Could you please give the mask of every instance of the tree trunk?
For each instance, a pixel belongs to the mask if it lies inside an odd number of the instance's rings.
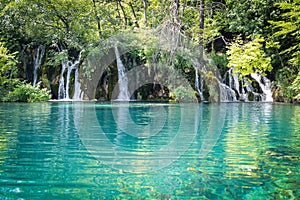
[[[203,56],[204,52],[204,27],[205,29],[204,24],[204,10],[205,2],[204,0],[200,0],[200,9],[199,26],[200,30],[199,41],[200,50],[199,48],[200,53],[199,51],[200,57],[200,64],[202,68],[204,64]]]
[[[185,0],[184,1],[184,3],[182,7],[183,7],[182,10],[181,18],[180,23],[181,25],[182,23],[183,18],[184,19],[185,10],[187,5],[187,1]]]
[[[128,28],[127,27],[127,16],[123,6],[122,7],[121,0],[118,0],[118,2],[124,17],[124,29]]]
[[[131,9],[132,13],[134,17],[134,22],[136,27],[139,28],[139,26],[136,14],[133,6],[131,2],[129,2],[129,5]]]
[[[116,7],[118,15],[117,17],[121,28],[121,16],[119,8],[119,1],[117,0],[116,3]],[[115,31],[116,31],[116,30],[115,29]]]
[[[174,22],[177,26],[179,23],[179,12],[180,4],[179,0],[175,0],[174,3],[175,3],[174,18]]]
[[[100,19],[98,15],[96,3],[96,0],[93,0],[93,6],[95,18],[97,22],[97,26],[99,37],[100,40],[102,36],[101,26],[100,21]]]
[[[147,20],[147,0],[144,0],[144,6],[143,4],[144,8],[144,23],[145,27],[148,27]]]

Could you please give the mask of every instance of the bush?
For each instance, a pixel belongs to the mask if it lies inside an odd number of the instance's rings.
[[[4,45],[1,41],[0,44],[0,99],[4,97],[7,93],[7,92],[11,90],[18,81],[19,83],[19,81],[15,76],[17,73],[17,69],[16,65],[17,61],[15,57],[15,54],[17,53],[9,53],[9,51]]]
[[[50,100],[51,98],[50,92],[46,89],[40,89],[39,85],[35,86],[35,87],[29,84],[25,83],[20,83],[22,84],[17,85],[12,92],[10,92],[1,100],[8,102],[40,102]]]
[[[193,90],[189,90],[181,86],[180,86],[178,87],[174,90],[175,101],[176,100],[178,102],[196,102],[197,100],[196,95],[195,97],[195,92]]]
[[[274,97],[275,101],[278,101],[291,102],[293,98],[298,94],[296,94],[297,90],[296,88],[297,82],[296,80],[297,76],[297,72],[294,70],[287,67],[284,67],[276,72],[276,80],[273,84],[273,89]]]
[[[300,99],[300,72],[299,72],[295,80],[293,81],[292,86],[289,87],[295,92],[294,100],[295,99]]]

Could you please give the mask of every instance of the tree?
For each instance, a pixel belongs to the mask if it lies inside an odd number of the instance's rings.
[[[272,35],[276,38],[280,38],[281,40],[281,50],[282,54],[286,54],[289,55],[289,62],[295,66],[297,66],[298,70],[300,70],[300,30],[300,0],[295,0],[290,3],[288,2],[284,2],[276,4],[280,7],[280,9],[284,11],[281,15],[281,20],[275,21],[269,21],[273,26],[276,32]]]
[[[3,43],[0,42],[0,98],[7,93],[10,89],[11,91],[12,87],[16,80],[13,76],[15,75],[17,70],[16,67],[16,63],[15,54],[17,53],[10,54],[7,48],[4,47]]]
[[[239,73],[243,76],[247,76],[251,74],[252,73],[259,73],[265,75],[266,70],[267,71],[271,71],[272,69],[271,62],[271,58],[264,55],[264,52],[262,48],[262,44],[261,44],[264,40],[258,34],[253,41],[245,42],[247,43],[244,42],[240,39],[238,39],[229,46],[227,53],[229,61],[228,66],[229,68],[233,67],[235,72]]]
[[[278,72],[277,77],[283,77],[282,74],[286,71],[292,71],[293,77],[289,76],[284,79],[289,79],[294,78],[291,86],[286,84],[285,85],[286,80],[278,80],[277,83],[282,89],[287,91],[292,90],[287,94],[291,94],[296,98],[300,99],[300,37],[300,0],[296,0],[292,1],[287,1],[276,4],[282,11],[281,18],[275,21],[268,21],[272,24],[275,31],[273,35],[275,42],[280,45],[278,47],[281,55],[284,59],[284,68]],[[293,96],[288,96],[289,99]],[[282,93],[286,93],[284,90]],[[287,67],[288,69],[283,70]],[[287,83],[290,84],[290,81]]]
[[[276,18],[279,12],[275,5],[276,2],[280,2],[282,0],[253,0],[249,1],[229,0],[225,0],[226,4],[226,10],[225,14],[226,18],[224,28],[228,32],[230,32],[238,35],[241,34],[244,38],[248,36],[260,34],[264,37],[269,34],[270,29],[266,28],[269,24],[269,20]]]
[[[101,39],[102,35],[101,26],[100,19],[98,15],[98,11],[96,3],[96,0],[92,0],[93,2],[93,7],[95,18],[97,23],[97,27],[99,35],[99,39]]]
[[[146,28],[148,26],[147,17],[147,0],[143,0],[143,7],[144,13],[143,11],[144,17],[144,24]]]

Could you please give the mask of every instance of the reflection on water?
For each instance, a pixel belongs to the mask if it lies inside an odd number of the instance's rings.
[[[258,103],[254,104],[243,103],[215,104],[192,104],[188,105],[166,104],[131,104],[126,106],[117,104],[65,103],[44,103],[40,104],[0,104],[0,199],[95,199],[99,198],[172,199],[176,197],[180,199],[258,199],[300,199],[300,172],[300,107],[291,105]],[[150,171],[142,171],[148,168],[147,164],[157,167],[159,161],[165,167]],[[89,144],[104,144],[93,149],[87,148]],[[89,137],[82,138],[82,130],[89,132]],[[126,173],[130,168],[144,173]],[[178,142],[169,148],[168,144],[173,142]],[[172,161],[165,166],[164,160]],[[112,151],[106,152],[107,148],[112,148]],[[123,156],[128,156],[127,163]],[[195,129],[198,133],[193,135]],[[102,155],[97,157],[94,153]],[[103,134],[97,134],[100,130]]]
[[[104,164],[128,172],[145,172],[157,170],[170,164],[180,157],[188,148],[197,134],[199,112],[199,104],[135,104],[123,104],[101,105],[95,105],[88,108],[84,105],[73,110],[76,113],[75,122],[80,138],[87,150]],[[142,124],[141,121],[144,115],[148,116]]]

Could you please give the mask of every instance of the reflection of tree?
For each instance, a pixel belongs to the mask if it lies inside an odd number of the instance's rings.
[[[220,173],[219,176],[214,178],[216,183],[223,186],[228,196],[235,199],[240,199],[252,189],[256,187],[259,187],[264,184],[260,173],[261,167],[259,162],[260,152],[258,147],[265,145],[265,141],[261,138],[265,137],[261,134],[267,132],[267,127],[263,125],[261,126],[257,124],[260,122],[261,113],[253,110],[257,110],[256,109],[245,104],[230,105],[227,114],[227,119],[224,137],[221,141],[219,151],[223,152],[223,154],[219,153],[217,155],[218,158],[223,158],[223,163],[219,163],[219,167],[223,169],[213,168]]]
[[[270,181],[265,187],[266,190],[270,191],[270,196],[275,199],[300,199],[299,188],[300,180],[299,182],[300,157],[299,159],[300,152],[299,145],[300,137],[299,133],[300,127],[300,107],[297,107],[289,105],[275,105],[274,107],[272,128],[269,135],[269,144],[265,146],[265,150],[264,155],[261,156],[261,160],[264,164],[264,175],[269,177]]]
[[[189,160],[190,165],[187,169],[192,177],[192,181],[184,187],[187,195],[201,195],[206,198],[211,199],[225,198],[236,199],[256,199],[260,198],[269,199],[299,199],[299,171],[300,167],[299,156],[299,131],[300,107],[266,104],[231,104],[222,106],[229,108],[226,114],[226,125],[218,143],[206,157],[199,160]],[[205,109],[204,111],[208,115],[210,114]],[[206,116],[201,120],[205,122]]]
[[[74,130],[72,122],[73,109],[71,104],[46,104],[8,104],[0,105],[1,118],[6,120],[1,120],[0,125],[0,171],[4,172],[0,174],[1,188],[1,193],[6,191],[5,196],[14,199],[21,198],[36,199],[48,198],[77,199],[82,199],[89,195],[88,188],[96,185],[93,181],[98,164],[95,160],[86,158],[86,153],[80,144],[80,140]],[[7,180],[9,184],[2,182],[2,180]]]
[[[282,198],[295,198],[297,195],[297,190],[299,183],[297,176],[299,173],[299,149],[297,152],[297,144],[299,147],[299,135],[295,137],[294,133],[300,130],[296,120],[299,119],[299,114],[294,113],[298,110],[293,107],[286,107],[288,106],[266,104],[253,106],[249,109],[244,109],[244,111],[238,113],[244,113],[248,116],[243,116],[239,123],[235,123],[226,135],[228,138],[226,144],[226,165],[230,167],[227,170],[227,175],[235,184],[236,189],[245,189],[247,198],[256,198],[262,195],[269,198],[281,199]]]
[[[7,103],[0,106],[0,119],[1,117],[0,124],[0,165],[2,164],[5,169],[6,159],[12,156],[15,156],[16,143],[14,141],[18,140],[17,139],[17,129],[18,131],[21,123],[22,125],[22,116],[26,115],[21,111],[24,106]],[[0,171],[3,171],[1,167],[0,166]]]
[[[9,150],[9,142],[10,136],[9,138],[9,133],[6,132],[6,123],[3,122],[5,121],[1,121],[0,124],[0,173],[4,172],[3,171],[1,166],[4,164],[5,160],[8,156],[7,153]]]
[[[255,199],[259,198],[270,199],[299,199],[299,172],[300,168],[299,153],[300,107],[265,104],[221,104],[221,106],[227,107],[225,127],[216,145],[208,155],[201,159],[197,156],[201,147],[201,140],[209,125],[212,113],[211,109],[218,106],[203,104],[199,106],[201,118],[200,132],[190,149],[175,162],[163,169],[149,173],[133,174],[113,169],[100,163],[90,155],[82,144],[73,123],[73,118],[83,121],[87,119],[80,117],[80,109],[73,109],[81,104],[68,103],[64,104],[5,104],[5,108],[0,105],[0,115],[4,120],[0,121],[0,174],[1,192],[16,190],[9,198],[18,198],[22,195],[28,199],[45,197],[70,199],[98,198],[103,196],[116,195],[121,199],[133,195],[137,198],[161,199],[166,198],[171,199],[177,196],[184,198],[199,197],[210,199]],[[99,120],[113,120],[111,108],[97,110]],[[130,148],[137,149],[146,149],[142,146],[155,142],[155,136],[145,143],[139,142]],[[168,116],[179,115],[178,109],[170,105],[167,110]],[[107,131],[112,129],[116,132],[117,126],[111,127],[111,123],[102,122],[101,127]],[[177,123],[168,118],[166,126]],[[128,141],[120,139],[118,145],[125,145]],[[2,180],[10,180],[9,184],[5,185]],[[145,111],[136,109],[136,115]],[[135,167],[141,163],[131,163]],[[136,123],[142,123],[139,117]],[[142,117],[149,118],[145,115],[138,115]],[[22,194],[16,194],[19,190]],[[113,142],[114,138],[109,138]]]
[[[225,177],[230,180],[234,190],[249,190],[250,188],[259,187],[263,185],[265,180],[264,181],[261,173],[260,175],[261,168],[259,160],[260,156],[259,147],[266,145],[265,141],[258,135],[264,132],[263,128],[259,130],[255,131],[249,129],[246,122],[241,121],[241,122],[234,123],[233,127],[230,129],[226,135],[224,150],[226,155],[224,161],[226,164],[226,170]],[[239,134],[241,133],[247,133],[245,134]]]
[[[293,133],[292,131],[293,135],[293,136],[298,137],[299,137],[300,123],[300,107],[298,106],[293,106],[292,109],[293,107],[292,111],[293,109],[293,114],[291,116],[291,122],[294,128]]]

